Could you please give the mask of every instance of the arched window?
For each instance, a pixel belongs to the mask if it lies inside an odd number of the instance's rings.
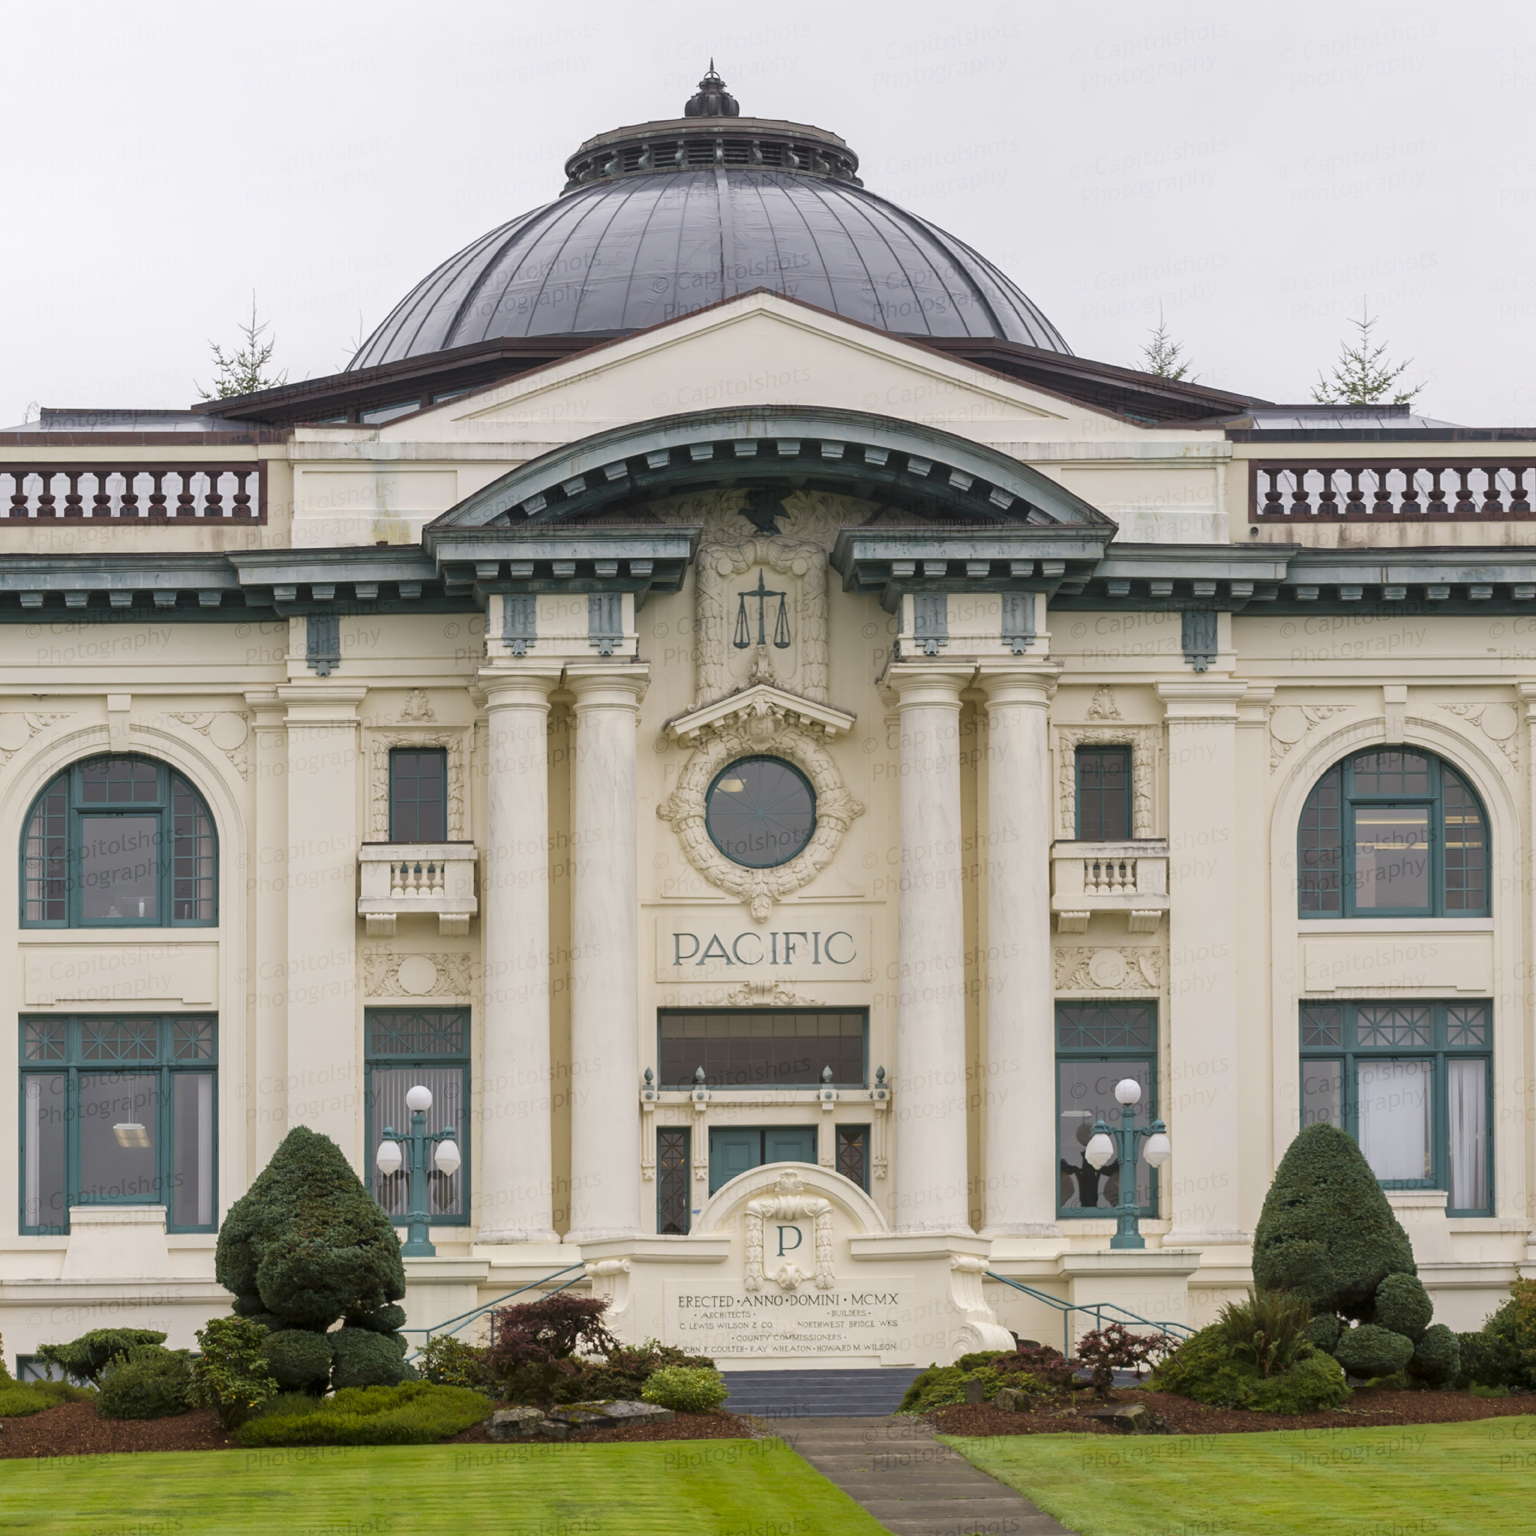
[[[35,927],[208,926],[217,922],[217,850],[213,821],[202,798],[181,775],[156,760],[127,755],[98,757],[75,763],[54,778],[35,801],[27,822],[22,853],[22,925]]]
[[[1431,754],[1400,748],[1377,748],[1357,753],[1328,769],[1309,796],[1303,809],[1298,837],[1299,914],[1304,918],[1435,916],[1481,916],[1489,913],[1487,818],[1471,787],[1451,766]]]

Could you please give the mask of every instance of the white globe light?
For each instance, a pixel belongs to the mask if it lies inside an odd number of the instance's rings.
[[[1102,1169],[1114,1157],[1114,1148],[1110,1137],[1104,1133],[1100,1132],[1091,1137],[1085,1149],[1085,1157],[1088,1163],[1096,1169]]]
[[[381,1142],[376,1157],[376,1165],[381,1172],[388,1175],[398,1172],[403,1165],[403,1155],[399,1144],[393,1141],[387,1140]]]
[[[422,1085],[416,1085],[409,1090],[406,1096],[407,1106],[413,1111],[425,1111],[431,1108],[433,1097],[430,1090]]]
[[[1126,1078],[1117,1083],[1115,1090],[1115,1096],[1118,1102],[1123,1105],[1136,1105],[1140,1100],[1143,1093],[1139,1084],[1135,1079]]]
[[[460,1151],[452,1138],[437,1144],[435,1152],[435,1165],[438,1172],[450,1177],[458,1171],[462,1161]]]
[[[1172,1150],[1170,1140],[1165,1133],[1159,1132],[1154,1134],[1147,1140],[1144,1151],[1145,1160],[1153,1168],[1159,1168],[1170,1156]]]

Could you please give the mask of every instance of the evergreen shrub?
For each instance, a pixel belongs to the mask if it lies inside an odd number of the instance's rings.
[[[1361,1324],[1342,1333],[1332,1354],[1350,1375],[1363,1379],[1391,1376],[1405,1369],[1414,1351],[1414,1342],[1402,1334],[1371,1324]]]
[[[1433,1303],[1419,1280],[1411,1275],[1395,1273],[1387,1276],[1376,1289],[1371,1320],[1376,1325],[1405,1336],[1417,1344],[1429,1327],[1433,1316]]]
[[[642,1393],[642,1400],[674,1411],[697,1414],[708,1413],[721,1406],[729,1396],[729,1389],[718,1370],[670,1366],[653,1372],[646,1381]]]
[[[93,1400],[97,1395],[94,1389],[78,1387],[67,1383],[54,1381],[15,1382],[7,1376],[0,1384],[0,1418],[16,1418],[35,1415],[66,1402]]]
[[[158,1345],[144,1345],[133,1348],[126,1356],[117,1357],[103,1368],[96,1406],[99,1416],[114,1419],[153,1419],[181,1414],[190,1407],[191,1373],[187,1351],[169,1351]]]
[[[437,1443],[481,1422],[492,1413],[493,1403],[483,1394],[469,1389],[412,1381],[391,1387],[375,1386],[342,1389],[324,1400],[285,1397],[273,1402],[270,1410],[238,1427],[236,1439],[246,1447],[322,1445],[401,1445]]]
[[[1458,1336],[1445,1324],[1435,1324],[1427,1329],[1417,1343],[1407,1368],[1410,1377],[1428,1387],[1436,1388],[1452,1384],[1457,1380],[1460,1370],[1460,1346]]]
[[[225,1431],[235,1428],[278,1392],[262,1349],[268,1333],[263,1325],[248,1317],[234,1316],[211,1319],[197,1335],[201,1355],[192,1364],[191,1401],[196,1405],[214,1408]]]
[[[397,1333],[382,1333],[366,1328],[347,1326],[329,1335],[333,1361],[331,1372],[332,1385],[338,1390],[364,1388],[373,1386],[388,1387],[415,1380],[418,1373],[404,1360],[405,1342]]]
[[[1219,1323],[1200,1331],[1154,1368],[1148,1387],[1212,1405],[1278,1414],[1300,1414],[1338,1407],[1350,1396],[1343,1370],[1337,1360],[1304,1341],[1297,1349],[1290,1369],[1266,1376],[1255,1363],[1234,1357],[1226,1329]]]
[[[321,1396],[326,1389],[332,1366],[331,1336],[304,1329],[282,1329],[267,1335],[260,1348],[272,1377],[283,1392],[305,1392]]]
[[[73,1382],[97,1384],[102,1372],[113,1360],[127,1356],[135,1348],[151,1345],[163,1345],[167,1335],[161,1331],[144,1329],[111,1328],[91,1330],[67,1344],[41,1346],[38,1351],[39,1357],[61,1369]]]

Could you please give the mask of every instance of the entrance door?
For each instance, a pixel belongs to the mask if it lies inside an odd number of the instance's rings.
[[[746,1128],[712,1128],[710,1132],[709,1191],[711,1195],[732,1178],[764,1163],[787,1161],[815,1164],[817,1160],[817,1128],[813,1126]]]

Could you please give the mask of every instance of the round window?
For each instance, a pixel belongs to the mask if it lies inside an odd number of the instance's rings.
[[[766,868],[786,863],[806,848],[815,830],[815,793],[807,777],[791,763],[775,757],[751,757],[735,761],[718,774],[708,790],[705,803],[706,825],[715,846],[735,863],[752,868]]]

